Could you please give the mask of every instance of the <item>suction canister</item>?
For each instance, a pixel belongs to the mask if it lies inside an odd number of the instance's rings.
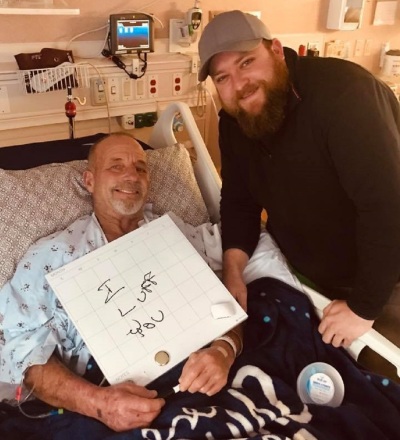
[[[383,75],[390,77],[391,76],[400,76],[400,49],[394,49],[386,52],[384,56],[383,63],[382,71]]]

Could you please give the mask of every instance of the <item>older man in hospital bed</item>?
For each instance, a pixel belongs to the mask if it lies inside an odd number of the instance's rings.
[[[90,354],[82,339],[44,280],[45,274],[139,227],[144,221],[149,222],[155,217],[146,203],[149,181],[145,152],[137,141],[129,135],[121,133],[108,136],[93,146],[88,161],[88,169],[84,174],[84,183],[94,199],[94,213],[79,219],[62,232],[41,240],[30,249],[20,263],[13,278],[4,287],[1,292],[0,311],[5,342],[1,356],[0,376],[4,382],[25,384],[35,396],[52,405],[65,408],[98,419],[116,431],[146,426],[158,415],[165,402],[154,392],[129,382],[102,388],[93,385],[72,372],[84,372],[90,358]],[[192,354],[186,363],[179,381],[181,391],[197,392],[212,395],[219,391],[226,383],[229,369],[242,346],[241,335],[236,331],[230,331],[228,341],[216,339],[209,347]],[[200,253],[212,266],[217,267],[221,263],[207,256],[207,247],[220,258],[219,246],[215,244],[219,236],[217,228],[208,224],[197,230],[171,213],[173,219],[193,243]],[[203,241],[201,233],[206,234],[207,228],[212,229],[213,242]]]

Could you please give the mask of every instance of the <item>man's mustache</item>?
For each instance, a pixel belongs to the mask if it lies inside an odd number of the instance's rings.
[[[241,90],[236,92],[236,97],[237,101],[241,100],[242,99],[256,91],[259,87],[259,85],[257,84],[248,84],[241,89]]]

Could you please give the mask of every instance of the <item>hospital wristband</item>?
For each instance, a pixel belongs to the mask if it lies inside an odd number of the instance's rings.
[[[230,345],[234,354],[235,359],[237,356],[237,347],[233,339],[229,336],[223,335],[225,336],[221,336],[215,339],[215,341],[224,341]]]
[[[243,349],[243,342],[242,338],[238,332],[236,330],[232,329],[229,333],[233,333],[236,336],[239,343],[240,344],[237,355],[238,356],[242,353]]]

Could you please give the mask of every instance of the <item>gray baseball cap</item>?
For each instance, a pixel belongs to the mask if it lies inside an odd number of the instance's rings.
[[[204,81],[209,74],[209,64],[213,56],[219,53],[229,51],[249,51],[255,49],[262,39],[271,40],[272,38],[270,32],[263,22],[253,15],[237,10],[220,13],[209,22],[202,33],[198,47],[201,66],[198,76],[199,81]]]

